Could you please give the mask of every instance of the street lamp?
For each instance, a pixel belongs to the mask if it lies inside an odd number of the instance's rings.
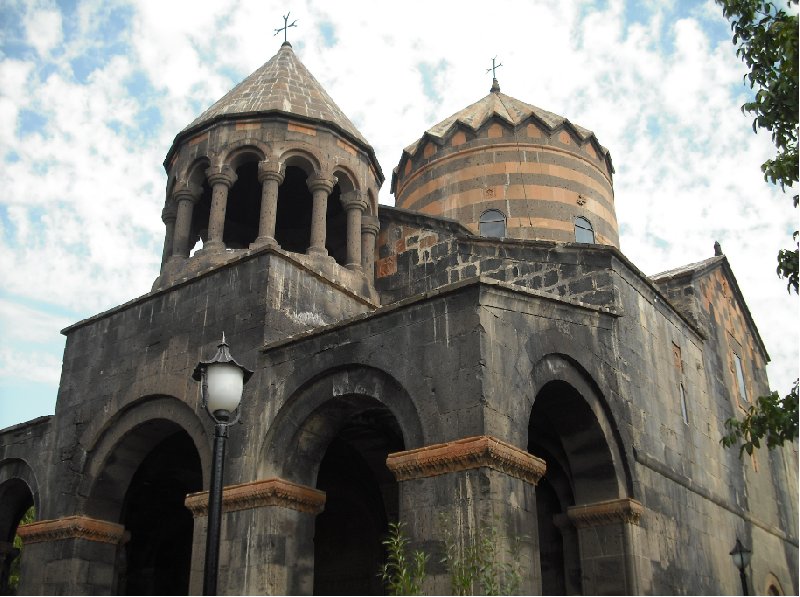
[[[745,569],[749,565],[751,556],[751,551],[745,548],[737,537],[735,546],[730,553],[735,566],[739,569],[743,595],[749,595],[747,585]]]
[[[208,520],[203,595],[216,595],[222,506],[222,496],[225,447],[229,425],[238,422],[240,413],[239,408],[244,385],[254,373],[236,362],[231,355],[223,333],[221,342],[217,348],[217,352],[211,360],[199,362],[195,368],[192,377],[195,381],[201,382],[201,405],[205,408],[215,424],[215,429],[208,509]]]

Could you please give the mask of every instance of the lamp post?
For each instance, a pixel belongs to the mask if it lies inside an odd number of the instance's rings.
[[[215,429],[208,509],[208,520],[203,595],[216,595],[222,506],[222,496],[225,447],[229,425],[238,422],[240,413],[239,408],[244,385],[254,373],[236,362],[231,355],[223,333],[222,339],[213,358],[209,361],[200,361],[195,368],[192,377],[196,381],[201,382],[201,405],[205,408],[215,424]]]
[[[742,587],[743,595],[749,595],[745,570],[750,563],[751,551],[745,548],[737,536],[735,547],[731,550],[730,554],[733,560],[734,564],[739,570]]]

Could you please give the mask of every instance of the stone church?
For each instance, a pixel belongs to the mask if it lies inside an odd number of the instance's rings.
[[[798,594],[797,446],[743,457],[719,444],[726,418],[739,415],[769,388],[765,367],[769,357],[720,245],[694,263],[650,277],[620,251],[611,155],[590,130],[503,93],[496,79],[487,95],[409,141],[389,180],[396,207],[377,203],[385,176],[372,147],[302,63],[288,42],[276,55],[178,133],[166,156],[165,240],[160,274],[149,293],[68,327],[55,414],[0,431],[0,554],[5,584],[16,533],[22,538],[20,594],[198,594],[202,586],[213,424],[202,406],[193,368],[213,355],[223,333],[236,360],[255,372],[244,388],[240,423],[231,426],[225,465],[219,583],[221,594],[379,594],[386,591],[378,575],[389,523],[400,521],[412,547],[429,554],[424,591],[450,594],[444,539],[465,547],[494,532],[498,554],[519,566],[523,594],[740,594],[740,575],[729,554],[738,537],[753,554],[746,578],[751,594]],[[18,525],[29,506],[35,506],[35,522]]]

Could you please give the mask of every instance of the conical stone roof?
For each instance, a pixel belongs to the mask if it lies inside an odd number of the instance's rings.
[[[543,123],[552,130],[564,125],[571,127],[582,141],[593,137],[596,142],[596,137],[592,131],[570,122],[565,118],[556,114],[526,103],[500,92],[499,84],[495,80],[490,93],[486,96],[435,125],[426,131],[427,135],[440,139],[444,139],[456,124],[460,123],[474,130],[478,129],[494,116],[501,118],[513,126],[519,125],[533,117]],[[412,156],[422,140],[422,137],[405,148],[404,152]],[[598,143],[604,157],[608,158],[608,151]]]
[[[330,124],[366,147],[370,147],[366,140],[294,53],[291,44],[284,42],[276,55],[245,79],[188,125],[179,135],[195,130],[216,120],[233,117],[260,115],[272,112],[281,113]]]

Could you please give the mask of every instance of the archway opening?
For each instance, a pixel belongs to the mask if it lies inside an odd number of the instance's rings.
[[[368,595],[383,594],[385,590],[378,575],[385,560],[385,550],[382,542],[387,535],[389,522],[398,521],[399,501],[398,485],[385,463],[389,453],[404,449],[402,434],[394,417],[385,407],[380,406],[361,411],[348,419],[330,442],[321,461],[317,479],[317,488],[326,492],[325,510],[318,515],[315,524],[314,549],[314,594],[341,595]]]
[[[236,168],[237,179],[230,189],[227,202],[223,241],[227,249],[246,249],[257,238],[260,218],[261,190],[261,184],[258,180],[258,158],[254,157]]]
[[[581,594],[583,590],[577,531],[567,518],[567,509],[577,504],[587,504],[618,497],[618,483],[609,448],[597,416],[579,391],[565,381],[552,381],[544,385],[536,397],[530,416],[528,432],[528,451],[545,460],[548,469],[536,488],[537,517],[539,528],[539,547],[543,594]]]
[[[299,253],[306,253],[310,243],[310,233],[313,199],[306,182],[308,177],[307,173],[298,166],[286,165],[284,181],[279,188],[276,221],[275,238],[281,248],[287,251]]]
[[[135,595],[188,595],[193,528],[193,517],[184,505],[185,495],[202,489],[202,473],[200,459],[193,442],[185,431],[177,431],[160,441],[144,458],[131,479],[122,507],[121,521],[131,537],[124,547],[119,568],[119,589],[122,594]]]
[[[22,544],[16,536],[18,526],[22,523],[32,522],[35,516],[33,510],[34,500],[30,489],[24,481],[18,478],[12,478],[0,484],[0,542],[0,595],[12,595],[17,593],[20,580],[20,559],[22,548]]]
[[[341,203],[341,188],[338,183],[334,187],[328,199],[326,218],[326,248],[329,254],[339,265],[346,265],[347,255],[346,245],[347,237],[347,229],[346,214]]]

